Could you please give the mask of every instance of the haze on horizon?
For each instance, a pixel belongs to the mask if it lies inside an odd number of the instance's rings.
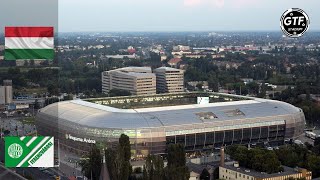
[[[320,30],[320,13],[317,7],[320,7],[320,0],[283,0],[279,1],[261,0],[161,0],[89,0],[60,0],[30,0],[26,2],[19,0],[0,0],[0,32],[2,32],[5,26],[33,25],[31,26],[40,25],[55,26],[59,32],[137,32],[155,31],[153,32],[170,31],[280,31],[279,22],[281,15],[286,9],[296,7],[300,8],[307,12],[310,18],[310,31],[316,31]]]

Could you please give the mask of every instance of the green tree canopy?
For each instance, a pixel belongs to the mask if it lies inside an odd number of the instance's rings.
[[[210,174],[206,168],[205,167],[200,175],[200,180],[210,180]]]
[[[80,161],[79,165],[81,166],[81,170],[84,175],[89,178],[91,178],[92,175],[92,179],[97,179],[99,178],[101,169],[102,157],[100,150],[95,146],[91,149],[91,150],[88,155],[84,157],[84,159]]]
[[[127,135],[121,134],[120,138],[119,139],[119,143],[115,149],[109,148],[105,151],[107,166],[110,173],[111,179],[116,180],[127,180],[131,174],[132,168],[130,164],[131,152],[129,137]]]

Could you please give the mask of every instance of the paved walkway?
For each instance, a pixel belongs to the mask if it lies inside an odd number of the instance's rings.
[[[80,160],[80,157],[76,155],[65,151],[60,148],[60,165],[58,169],[63,172],[66,176],[83,176],[83,174],[81,172],[81,167],[76,162]]]

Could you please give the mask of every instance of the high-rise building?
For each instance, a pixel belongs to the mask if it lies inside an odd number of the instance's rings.
[[[0,86],[0,104],[8,104],[12,103],[12,98],[13,94],[12,89],[12,80],[4,80],[3,82],[3,86]]]
[[[154,73],[153,75],[151,68],[149,67],[127,67],[123,68],[107,71],[102,72],[102,92],[107,94],[110,90],[115,89],[127,90],[128,91],[133,95],[147,95],[156,94],[156,77]]]
[[[155,69],[154,72],[156,75],[157,92],[160,93],[172,93],[183,92],[184,90],[184,72],[183,70],[167,67],[162,67]]]

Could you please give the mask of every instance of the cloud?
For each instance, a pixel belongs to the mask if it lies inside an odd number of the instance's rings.
[[[219,7],[220,8],[224,6],[224,1],[226,0],[184,0],[184,6],[191,7],[201,6],[206,5],[212,5],[216,7]]]
[[[205,6],[211,6],[219,8],[223,8],[223,7],[227,6],[235,8],[239,8],[250,7],[258,3],[258,0],[184,0],[184,6],[190,7]]]
[[[184,5],[187,6],[191,7],[196,6],[197,6],[203,3],[203,0],[184,0]]]
[[[215,5],[217,7],[222,8],[224,6],[225,2],[225,0],[211,0],[211,4],[212,2],[214,6]]]
[[[238,8],[251,7],[257,4],[258,2],[258,0],[232,0],[232,7]]]

